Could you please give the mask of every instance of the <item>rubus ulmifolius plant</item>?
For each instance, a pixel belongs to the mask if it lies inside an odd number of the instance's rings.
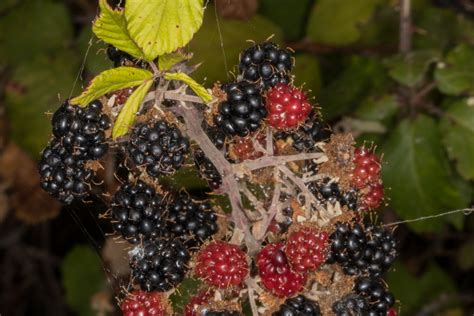
[[[116,66],[95,77],[82,94],[65,102],[52,117],[53,136],[49,145],[44,149],[39,168],[43,189],[65,203],[84,200],[92,192],[102,194],[110,204],[101,217],[110,223],[114,234],[129,245],[130,281],[117,287],[124,290],[117,294],[124,315],[172,315],[181,311],[188,315],[244,315],[244,306],[250,306],[252,315],[385,315],[394,308],[395,300],[382,278],[397,256],[397,244],[392,229],[382,227],[368,216],[380,205],[383,198],[383,186],[380,176],[381,161],[367,148],[355,148],[353,138],[346,134],[332,134],[306,91],[294,86],[291,70],[297,61],[290,50],[271,42],[258,43],[241,52],[236,80],[207,89],[189,76],[193,68],[183,49],[201,22],[203,8],[200,4],[189,10],[197,10],[191,21],[176,21],[178,28],[170,28],[144,16],[127,15],[128,10],[139,10],[139,1],[130,0],[125,7],[111,8],[105,0],[100,0],[101,13],[94,23],[94,33],[109,45],[106,53]],[[114,192],[100,192],[95,172],[109,165],[101,162],[107,153],[117,155],[126,172]],[[208,183],[209,196],[205,199],[191,195],[185,189],[169,185],[179,171],[194,168]],[[185,279],[195,279],[201,286],[183,306],[171,306],[170,296],[183,294],[178,288]],[[173,2],[169,6],[149,8],[155,9],[167,20],[173,21],[179,6]],[[136,27],[145,24],[156,26],[154,34]],[[123,27],[110,34],[113,21],[119,21]],[[220,195],[227,198],[229,209],[219,206]]]

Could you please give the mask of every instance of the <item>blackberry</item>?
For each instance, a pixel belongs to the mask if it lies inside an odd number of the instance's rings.
[[[334,204],[337,200],[342,206],[346,205],[349,209],[353,210],[357,210],[357,200],[358,202],[357,190],[351,189],[345,192],[341,191],[337,182],[331,182],[329,178],[325,178],[321,183],[316,182],[312,182],[307,186],[319,200],[323,202],[327,201]]]
[[[218,171],[209,159],[205,156],[204,152],[200,149],[196,149],[193,154],[194,156],[194,161],[196,165],[201,177],[206,180],[210,188],[215,189],[219,188],[222,183],[222,179]]]
[[[43,189],[63,203],[68,204],[72,203],[74,199],[83,197],[89,192],[89,182],[92,178],[93,174],[92,170],[85,167],[85,162],[69,152],[62,146],[61,141],[57,139],[53,139],[49,145],[44,150],[39,164],[40,182]]]
[[[331,249],[326,263],[337,263],[341,264],[345,273],[350,275],[363,274],[368,274],[378,276],[387,271],[396,258],[397,254],[397,245],[393,235],[389,230],[369,225],[364,229],[358,222],[351,229],[345,224],[338,223],[336,230],[330,237],[331,243]]]
[[[214,118],[215,125],[227,135],[230,136],[238,135],[244,137],[251,131],[257,130],[261,125],[267,113],[264,104],[263,99],[260,94],[260,89],[254,84],[243,82],[236,82],[223,85],[222,88],[227,94],[227,100],[219,104],[217,115]]]
[[[158,237],[169,236],[170,234],[167,230],[165,219],[166,206],[166,202],[163,196],[157,194],[153,188],[139,180],[136,184],[128,183],[122,186],[115,194],[112,203],[111,213],[112,217],[111,221],[115,230],[121,234],[130,243],[135,244],[141,241]]]
[[[280,49],[276,44],[269,42],[255,45],[244,50],[240,57],[239,69],[244,80],[255,83],[256,81],[266,89],[274,86],[279,83],[289,84],[290,79],[288,75],[293,67],[292,53],[286,49]]]
[[[355,294],[350,294],[345,296],[341,299],[335,302],[332,307],[333,312],[338,316],[350,316],[367,315],[368,310],[369,308],[369,304],[365,298],[359,295]]]
[[[109,45],[106,51],[108,58],[114,63],[114,67],[117,67],[129,65],[129,64],[137,66],[141,68],[146,68],[147,65],[146,62],[138,60],[129,54],[111,45]]]
[[[320,316],[321,314],[320,308],[318,304],[314,301],[309,299],[302,295],[297,296],[292,298],[287,299],[284,304],[281,305],[278,311],[273,313],[272,316]]]
[[[181,131],[174,125],[161,120],[149,124],[141,123],[134,127],[127,148],[131,160],[137,165],[146,167],[146,170],[149,175],[155,177],[161,175],[172,174],[183,165],[190,146],[188,139],[182,135]]]
[[[105,132],[111,125],[110,119],[107,115],[102,113],[102,103],[97,100],[92,102],[85,108],[74,106],[66,102],[54,113],[52,120],[53,133],[54,137],[60,139],[63,146],[71,153],[83,160],[94,160],[99,159],[104,156],[108,149]]]
[[[167,222],[168,230],[174,235],[180,238],[183,243],[188,247],[194,247],[198,246],[217,232],[218,228],[217,223],[217,217],[210,204],[205,201],[193,201],[189,195],[183,193],[176,198],[173,203],[170,204],[168,210]]]
[[[378,277],[360,277],[356,279],[354,287],[354,292],[358,295],[366,299],[368,303],[368,315],[373,315],[386,316],[388,311],[395,303],[395,299],[392,293],[388,290],[386,285],[382,279]]]
[[[203,312],[201,312],[199,316],[242,316],[243,314],[238,311],[224,310],[218,311],[205,309]]]
[[[140,285],[142,290],[147,291],[158,291],[162,292],[167,291],[175,287],[183,280],[188,269],[187,265],[190,259],[190,256],[185,246],[178,239],[158,239],[154,241],[145,243],[131,259],[130,265],[132,270],[132,276]]]
[[[225,140],[226,136],[225,135],[219,128],[210,126],[206,123],[205,122],[203,128],[211,141],[219,150],[223,149],[225,145]]]

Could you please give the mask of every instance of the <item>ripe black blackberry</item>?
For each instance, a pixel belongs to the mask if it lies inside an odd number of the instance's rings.
[[[333,204],[338,201],[342,207],[345,205],[351,210],[357,210],[357,191],[351,189],[345,192],[341,191],[337,182],[332,181],[328,178],[324,178],[322,182],[312,182],[308,184],[308,187],[313,194],[322,202],[329,202]]]
[[[330,237],[331,243],[331,248],[327,259],[327,263],[337,263],[341,264],[345,273],[349,275],[364,274],[368,274],[378,276],[387,271],[397,256],[396,241],[391,231],[383,228],[370,225],[364,227],[357,223],[351,228],[344,224],[338,223],[336,230]]]
[[[146,68],[147,66],[146,62],[139,60],[138,60],[129,54],[111,45],[109,45],[106,51],[108,58],[114,63],[114,67],[117,67],[129,65],[133,65],[137,66],[141,68]]]
[[[388,309],[395,304],[395,299],[392,293],[388,289],[386,285],[382,279],[378,277],[360,277],[356,279],[353,291],[358,295],[366,299],[367,303],[368,301],[367,315],[377,315],[383,316],[387,315]]]
[[[267,113],[263,100],[260,94],[260,90],[256,85],[245,82],[235,82],[226,84],[220,88],[227,93],[227,100],[219,104],[218,112],[214,118],[215,126],[222,130],[226,135],[231,136],[238,135],[244,137],[250,132],[258,129],[261,125]]]
[[[181,167],[184,162],[190,146],[188,139],[182,135],[181,131],[174,125],[161,120],[149,124],[141,123],[134,127],[127,145],[128,152],[131,159],[136,165],[145,166],[148,174],[153,177],[171,174]]]
[[[153,188],[139,180],[136,184],[130,183],[124,184],[115,194],[112,203],[111,214],[112,218],[111,221],[115,230],[123,236],[128,241],[133,244],[136,244],[143,240],[153,239],[159,237],[167,237],[171,235],[167,230],[165,219],[166,213],[167,202],[164,197],[156,193]]]
[[[314,301],[309,299],[302,295],[297,296],[292,298],[287,299],[284,304],[281,305],[279,310],[273,313],[272,316],[320,316],[321,314],[320,308],[318,303]]]
[[[88,193],[90,184],[89,183],[93,175],[93,171],[85,167],[84,161],[75,156],[66,150],[62,145],[60,139],[53,139],[49,145],[44,150],[39,164],[40,182],[42,188],[60,201],[66,204],[72,203],[74,199],[83,197]]]
[[[333,312],[338,316],[350,316],[367,315],[368,310],[369,308],[369,304],[365,298],[359,295],[355,294],[350,294],[345,296],[341,299],[335,302],[332,307]]]
[[[225,144],[226,137],[224,133],[218,128],[216,127],[210,126],[206,123],[204,123],[203,129],[204,129],[209,138],[216,147],[216,148],[220,149],[220,150],[224,148]]]
[[[108,145],[106,142],[105,130],[109,129],[111,125],[110,119],[106,114],[102,113],[102,104],[99,100],[95,100],[85,107],[73,106],[67,100],[54,114],[52,120],[53,134],[56,138],[60,139],[63,146],[71,153],[83,160],[94,160],[99,159],[104,156],[108,149]]]
[[[206,180],[210,188],[215,189],[219,188],[222,183],[222,179],[218,171],[209,159],[205,156],[204,152],[200,149],[193,150],[194,160],[200,175],[204,180]]]
[[[158,291],[162,292],[167,291],[175,287],[183,280],[188,269],[187,265],[190,259],[189,253],[185,246],[177,239],[167,239],[158,239],[152,242],[146,242],[142,248],[137,248],[137,252],[131,259],[130,263],[133,278],[140,284],[142,290],[147,291]]]
[[[239,69],[244,80],[255,83],[257,82],[267,89],[274,86],[279,83],[288,84],[290,80],[289,75],[293,67],[293,60],[292,53],[286,49],[281,49],[275,44],[270,42],[266,42],[261,44],[257,44],[243,51],[240,57]]]

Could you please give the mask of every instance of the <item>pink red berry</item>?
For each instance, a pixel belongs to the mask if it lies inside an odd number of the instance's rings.
[[[383,199],[384,195],[384,189],[382,184],[375,184],[370,186],[370,191],[363,196],[362,203],[362,207],[365,209],[374,209],[379,207]]]
[[[123,301],[121,305],[121,309],[124,316],[163,316],[167,315],[162,294],[158,292],[152,292],[138,291],[139,290],[129,293]]]
[[[184,311],[184,316],[197,316],[196,312],[198,307],[203,305],[207,303],[212,296],[213,295],[212,291],[211,291],[207,289],[201,291],[196,295],[192,297],[191,297],[190,301],[186,304]]]
[[[116,97],[115,102],[115,104],[121,105],[125,104],[128,98],[133,92],[134,91],[133,88],[126,88],[117,91],[114,93]]]
[[[240,161],[257,159],[263,155],[262,151],[257,151],[255,148],[251,137],[235,137],[233,142],[234,143],[230,144],[229,153],[232,159],[238,160]],[[263,140],[263,134],[257,138],[261,145]]]
[[[380,175],[381,167],[380,161],[378,157],[367,149],[363,147],[355,149],[353,163],[354,161],[354,169],[352,173],[352,183],[357,189],[366,191],[362,194],[361,204],[362,209],[373,209],[379,207],[384,197],[384,191]]]
[[[398,314],[396,309],[394,308],[390,308],[387,312],[386,316],[397,316]]]
[[[284,251],[284,243],[273,243],[266,246],[257,254],[256,259],[259,275],[264,286],[268,290],[278,297],[286,297],[291,296],[301,291],[306,281],[306,275],[292,270],[287,257]]]
[[[289,262],[294,271],[301,272],[314,271],[320,267],[320,265],[324,263],[327,253],[328,234],[324,232],[319,232],[313,228],[304,228],[291,234],[288,239],[285,250]]]
[[[195,274],[204,280],[207,284],[221,288],[225,288],[231,286],[236,286],[242,283],[242,282],[247,275],[249,270],[246,255],[237,245],[235,245],[220,241],[216,241],[204,246],[197,255],[196,260]]]
[[[266,97],[267,118],[268,124],[278,129],[292,128],[305,121],[312,109],[311,105],[308,101],[306,94],[299,89],[285,84],[278,84],[267,92]]]

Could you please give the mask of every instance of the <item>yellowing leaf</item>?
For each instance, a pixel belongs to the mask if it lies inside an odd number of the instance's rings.
[[[165,79],[170,80],[177,80],[182,81],[188,85],[206,104],[212,100],[212,96],[203,86],[198,83],[193,79],[187,75],[183,73],[166,73],[165,75]]]
[[[190,57],[186,55],[181,53],[169,53],[171,54],[166,54],[159,57],[158,62],[158,68],[161,70],[168,70],[173,66],[176,64],[189,58]]]
[[[123,51],[128,53],[133,56],[139,58],[143,58],[143,52],[132,39],[129,34],[127,28],[127,22],[122,10],[114,10],[108,5],[107,0],[99,0],[99,4],[101,12],[98,18],[94,21],[93,30],[97,37]]]
[[[143,99],[153,83],[152,79],[142,83],[130,96],[121,111],[115,122],[112,133],[112,137],[115,139],[116,138],[124,135],[128,132],[129,128],[133,123],[137,112]]]
[[[125,88],[137,86],[150,79],[153,77],[153,73],[147,70],[131,67],[120,67],[105,71],[94,78],[88,87],[80,96],[76,97],[71,100],[71,104],[78,104],[85,106],[94,100],[110,92]]]
[[[125,7],[125,15],[127,22],[129,34],[137,45],[143,50],[145,59],[149,61],[153,60],[158,56],[175,51],[177,48],[185,46],[191,39],[202,23],[203,17],[203,0],[155,0],[151,1],[135,0],[127,0]]]

